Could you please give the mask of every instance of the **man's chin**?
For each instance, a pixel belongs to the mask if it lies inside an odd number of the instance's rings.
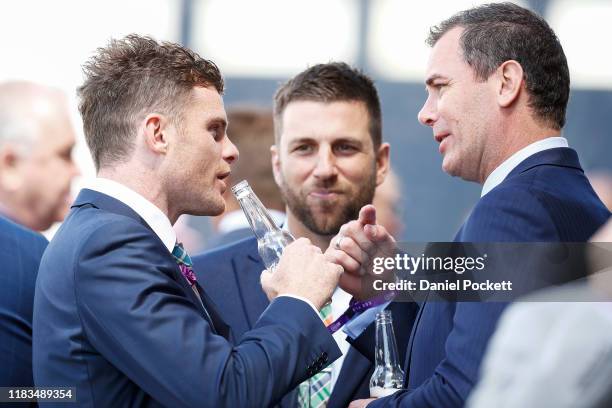
[[[222,214],[225,210],[225,202],[222,198],[214,201],[206,200],[205,202],[205,206],[185,212],[185,214],[197,216],[217,216]]]
[[[216,216],[221,215],[225,210],[226,206],[225,203],[226,202],[222,200],[221,203],[215,206],[210,209],[210,213],[205,215]]]
[[[451,158],[445,157],[442,163],[442,170],[447,174],[453,177],[459,176],[459,173],[457,168],[453,165],[452,160],[449,159]]]
[[[344,222],[340,222],[339,217],[335,217],[331,218],[324,219],[318,218],[313,219],[316,229],[315,232],[320,235],[333,235],[337,234],[339,229],[342,225],[350,220]]]

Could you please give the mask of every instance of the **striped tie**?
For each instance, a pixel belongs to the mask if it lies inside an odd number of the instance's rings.
[[[331,394],[331,366],[329,366],[324,369],[299,385],[298,392],[298,407],[303,408],[315,408],[326,407],[328,401]],[[333,322],[333,318],[331,304],[328,304],[321,309],[320,313],[324,323],[327,326]]]
[[[202,300],[202,298],[196,286],[197,279],[193,269],[193,262],[181,243],[177,242],[173,248],[172,255],[178,265],[182,275],[188,283],[203,309],[205,315],[214,331],[216,332],[213,320],[212,319]]]
[[[193,287],[197,279],[195,274],[192,268],[193,265],[191,259],[188,254],[185,250],[182,244],[177,242],[173,248],[172,255],[177,263],[182,274],[192,287]]]

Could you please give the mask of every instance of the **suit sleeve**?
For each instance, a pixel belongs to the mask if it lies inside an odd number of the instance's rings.
[[[100,226],[82,245],[75,278],[78,310],[87,338],[105,358],[155,399],[165,406],[184,407],[202,406],[219,407],[260,407],[272,405],[288,391],[338,357],[340,353],[333,338],[326,330],[317,314],[304,302],[286,297],[277,299],[268,307],[252,330],[247,333],[235,348],[223,338],[214,334],[199,310],[184,294],[181,287],[172,279],[174,264],[169,262],[166,247],[142,225],[121,221]]]
[[[465,302],[457,304],[453,318],[453,328],[445,341],[445,357],[439,364],[430,378],[414,389],[401,391],[389,397],[382,398],[370,404],[370,408],[385,407],[405,407],[418,408],[441,407],[462,407],[478,378],[479,368],[491,336],[495,330],[499,318],[508,303],[495,303]],[[463,228],[459,240],[465,242],[508,242],[553,241],[558,239],[555,227],[545,209],[537,198],[524,189],[502,189],[491,192],[481,199]]]

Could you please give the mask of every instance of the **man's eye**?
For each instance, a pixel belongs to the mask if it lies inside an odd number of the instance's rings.
[[[221,129],[217,126],[210,128],[209,131],[214,139],[214,140],[218,141],[221,138],[222,134]]]
[[[336,146],[336,150],[343,153],[352,152],[356,150],[357,149],[353,146],[349,144],[341,144]]]
[[[300,145],[296,147],[295,147],[294,151],[300,153],[308,153],[312,151],[312,146],[308,145]]]

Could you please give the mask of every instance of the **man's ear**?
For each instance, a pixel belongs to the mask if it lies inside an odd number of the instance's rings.
[[[169,144],[168,141],[168,134],[171,123],[165,115],[157,113],[150,113],[145,118],[143,122],[143,134],[146,145],[151,151],[157,154],[163,155],[167,153]]]
[[[280,187],[282,179],[281,175],[280,164],[281,166],[280,160],[280,156],[278,150],[278,146],[274,143],[270,148],[271,156],[271,160],[274,179],[277,185]]]
[[[376,180],[376,186],[380,185],[384,181],[387,174],[389,170],[390,156],[390,147],[389,143],[382,143],[378,149],[376,153],[376,165],[377,169]]]
[[[20,169],[20,165],[22,164],[22,160],[21,156],[17,150],[13,145],[7,143],[3,146],[0,147],[0,185],[3,190],[10,192],[16,191],[22,187],[22,179]]]
[[[518,98],[524,83],[524,72],[522,66],[516,60],[507,60],[497,69],[498,85],[498,93],[497,98],[499,106],[505,108],[511,106]]]

